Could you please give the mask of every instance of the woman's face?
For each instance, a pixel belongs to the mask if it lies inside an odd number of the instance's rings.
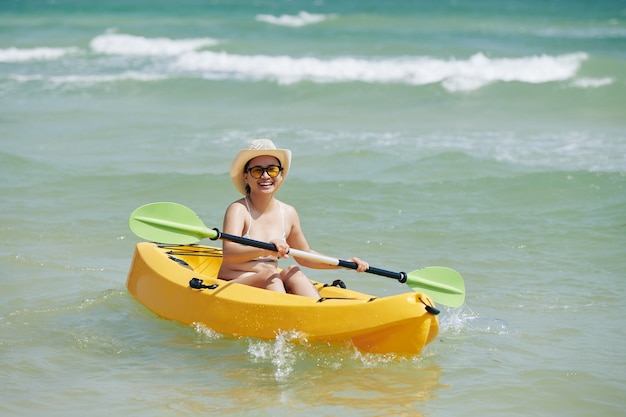
[[[282,170],[279,172],[277,176],[273,177],[266,171],[270,167],[280,167],[281,165],[279,160],[275,157],[267,155],[263,155],[254,158],[249,161],[247,165],[247,171],[243,173],[245,182],[250,186],[251,194],[255,192],[259,192],[273,194],[281,184],[283,180]],[[260,178],[256,178],[251,174],[250,169],[257,167],[264,168]]]

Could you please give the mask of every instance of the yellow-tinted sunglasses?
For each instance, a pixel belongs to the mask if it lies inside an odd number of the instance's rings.
[[[256,166],[248,168],[247,170],[253,178],[258,179],[262,177],[265,172],[271,177],[277,177],[283,169],[281,166],[274,165],[270,165],[266,167]]]

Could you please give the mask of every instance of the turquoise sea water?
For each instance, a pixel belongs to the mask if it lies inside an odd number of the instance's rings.
[[[0,6],[0,368],[0,414],[30,416],[134,415],[349,416],[558,416],[621,415],[626,404],[624,304],[626,269],[626,4],[622,1],[577,2],[539,1],[370,2],[278,1],[91,2],[5,1]],[[136,239],[128,229],[127,218],[134,208],[152,201],[175,201],[192,207],[210,227],[219,226],[226,205],[238,197],[227,174],[234,153],[259,136],[293,150],[293,167],[278,197],[298,207],[309,242],[317,250],[336,257],[360,256],[379,268],[408,271],[429,265],[446,265],[463,273],[467,289],[466,303],[458,309],[442,308],[440,336],[419,357],[407,359],[363,355],[337,347],[295,345],[285,333],[272,342],[224,337],[201,327],[188,327],[156,318],[126,292],[125,282]],[[340,278],[351,288],[382,296],[408,290],[394,280],[347,271],[309,272],[324,283]]]

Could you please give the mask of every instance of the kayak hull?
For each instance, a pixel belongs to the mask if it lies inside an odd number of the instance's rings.
[[[439,327],[434,304],[427,295],[414,292],[380,298],[359,292],[314,282],[322,298],[318,299],[279,293],[217,279],[217,275],[221,262],[221,249],[208,246],[192,245],[164,245],[142,242],[137,245],[127,281],[127,289],[139,302],[161,317],[187,324],[201,324],[221,334],[272,340],[281,332],[294,331],[309,342],[351,343],[362,352],[375,353],[394,353],[402,355],[416,355],[437,336]]]

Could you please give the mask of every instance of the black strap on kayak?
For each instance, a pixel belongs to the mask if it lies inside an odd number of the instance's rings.
[[[427,305],[425,305],[425,308],[427,312],[432,314],[434,315],[438,315],[440,312],[440,310],[434,307]]]
[[[425,306],[425,308],[427,312],[431,314],[436,315],[440,314],[440,310],[436,308],[430,303],[425,302],[420,296],[419,301],[422,302]]]
[[[208,285],[203,284],[203,280],[198,278],[192,278],[189,283],[189,287],[196,289],[215,289],[219,286],[218,284],[214,284]]]
[[[363,299],[356,298],[338,297],[323,297],[319,299],[318,298],[317,303],[320,303],[329,300],[347,300],[351,301],[358,300],[362,301]],[[366,301],[368,302],[371,302],[377,299],[377,297],[373,297]]]
[[[179,258],[169,255],[168,258],[173,261],[189,269],[192,269],[190,265],[185,261]]]
[[[347,288],[345,284],[342,280],[338,279],[339,280],[334,280],[332,284],[324,284],[324,287],[331,287],[329,286],[338,287],[344,289],[346,289]]]

